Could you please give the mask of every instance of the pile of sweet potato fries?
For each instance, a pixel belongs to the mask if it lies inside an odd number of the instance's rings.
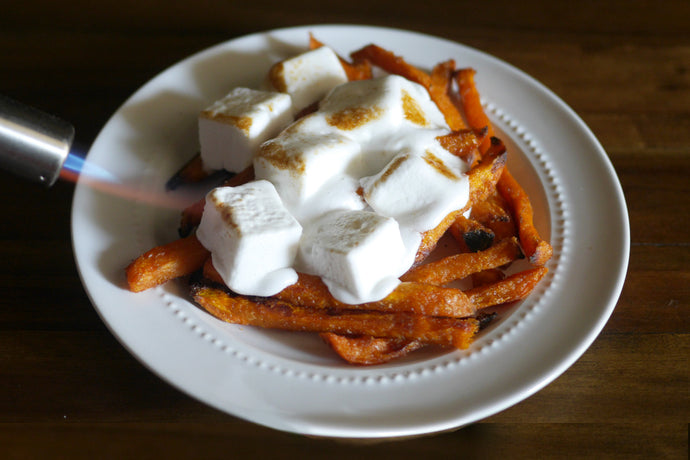
[[[533,223],[533,210],[528,196],[506,167],[506,147],[494,134],[490,121],[483,109],[474,80],[475,70],[468,68],[456,69],[453,59],[437,64],[429,73],[410,64],[390,51],[373,44],[351,53],[349,61],[340,57],[349,80],[372,78],[373,68],[402,76],[427,88],[431,97],[445,117],[452,132],[437,139],[447,149],[469,163],[470,198],[466,206],[448,215],[438,227],[425,233],[413,267],[401,277],[401,284],[383,300],[356,305],[344,304],[334,299],[321,279],[313,275],[300,274],[298,281],[271,298],[237,295],[227,288],[213,266],[210,255],[194,235],[205,205],[202,200],[183,211],[180,226],[180,239],[152,249],[135,259],[126,269],[128,288],[137,293],[176,278],[189,276],[192,300],[217,318],[231,323],[287,330],[316,332],[347,362],[361,365],[378,364],[403,356],[424,346],[468,348],[477,333],[492,317],[481,313],[488,307],[514,302],[526,297],[547,272],[545,265],[553,253],[550,244],[540,237]],[[460,252],[431,262],[425,260],[447,231],[457,240]],[[195,180],[201,176],[198,156],[178,173],[175,181]],[[224,185],[235,186],[254,180],[252,167],[230,178]],[[526,257],[531,267],[507,277],[504,271],[512,262]],[[454,281],[471,279],[471,288],[464,290],[447,286]],[[324,45],[310,36],[309,47],[314,48]]]

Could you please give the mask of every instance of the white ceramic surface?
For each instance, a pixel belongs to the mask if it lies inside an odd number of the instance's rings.
[[[189,302],[183,285],[172,283],[136,295],[124,289],[124,267],[141,252],[175,238],[179,212],[130,201],[96,191],[80,181],[75,191],[72,220],[75,257],[87,293],[109,329],[131,353],[163,379],[188,394],[227,413],[280,430],[311,435],[366,438],[417,435],[456,428],[490,416],[526,398],[559,376],[587,349],[611,315],[623,285],[629,254],[629,224],[621,187],[606,154],[589,129],[571,109],[540,83],[504,62],[476,50],[443,39],[400,30],[360,26],[325,25],[276,30],[235,39],[199,53],[171,67],[142,87],[113,115],[92,146],[88,160],[113,172],[119,179],[145,192],[159,193],[170,176],[197,150],[196,119],[198,111],[237,85],[258,86],[272,62],[306,48],[309,31],[343,55],[372,42],[392,50],[418,66],[429,68],[436,63],[453,57],[459,67],[471,66],[478,71],[476,81],[494,125],[509,147],[509,168],[532,196],[538,228],[550,238],[555,253],[548,265],[550,272],[530,297],[509,309],[465,351],[424,351],[385,365],[362,368],[342,364],[315,335],[261,330],[222,323]]]

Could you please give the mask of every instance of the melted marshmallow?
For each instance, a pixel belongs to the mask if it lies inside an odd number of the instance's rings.
[[[276,64],[269,70],[268,83],[274,90],[290,94],[297,112],[320,100],[334,87],[347,82],[347,76],[336,54],[331,48],[321,47],[306,52],[280,62]]]
[[[310,225],[304,235],[300,245],[300,255],[303,271],[320,275],[332,294],[341,301],[353,304],[378,300],[392,291],[400,282],[396,273],[403,269],[405,249],[397,222],[393,219],[387,218],[370,211],[335,211],[324,215]]]
[[[200,242],[212,252],[212,259],[214,266],[227,286],[237,293],[262,296],[271,296],[297,281],[297,274],[292,267],[297,253],[302,230],[300,225],[284,207],[273,185],[266,181],[255,181],[236,187],[220,187],[213,190],[207,195],[202,219],[196,234]]]
[[[412,265],[421,240],[421,233],[436,227],[447,214],[465,206],[469,188],[465,164],[442,148],[435,138],[448,132],[444,118],[423,87],[398,76],[386,76],[376,79],[351,82],[337,86],[320,102],[319,110],[295,122],[274,138],[262,144],[253,161],[256,179],[274,184],[285,209],[298,220],[304,231],[299,243],[298,257],[292,265],[297,270],[321,276],[335,298],[344,303],[355,304],[382,299],[397,286],[399,277]],[[264,261],[269,253],[257,249],[253,259]]]
[[[276,135],[292,121],[292,102],[289,95],[276,92],[268,92],[238,87],[200,113],[198,122],[199,130],[200,153],[204,166],[211,170],[225,169],[232,172],[238,172],[251,165],[253,156],[261,143]]]

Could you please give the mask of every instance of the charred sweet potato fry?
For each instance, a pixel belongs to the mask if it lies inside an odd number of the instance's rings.
[[[494,234],[492,230],[484,226],[480,223],[470,218],[460,215],[455,220],[449,229],[456,240],[460,245],[463,252],[475,252],[487,249],[491,246],[494,240]]]
[[[516,239],[506,239],[486,250],[474,253],[466,253],[450,255],[437,261],[414,267],[400,278],[405,281],[441,286],[456,280],[461,280],[474,273],[489,269],[500,267],[514,261],[520,257],[521,253]]]
[[[179,277],[191,274],[202,267],[210,253],[199,241],[196,236],[192,235],[152,249],[139,256],[126,269],[126,276],[129,289],[133,292],[140,292]]]
[[[402,76],[429,89],[431,82],[431,78],[429,74],[405,61],[402,57],[396,55],[390,51],[374,44],[370,44],[350,54],[351,59],[355,62],[367,61],[389,73]]]
[[[209,173],[203,168],[203,162],[199,153],[197,153],[172,176],[166,183],[166,190],[173,190],[184,184],[189,184],[199,182],[208,177]]]
[[[495,192],[486,199],[475,204],[471,211],[470,218],[492,231],[496,240],[500,240],[512,237],[517,235],[516,225],[506,201],[499,193]]]
[[[192,285],[192,296],[196,303],[221,320],[231,323],[283,330],[318,332],[331,332],[340,334],[361,335],[416,340],[426,343],[458,348],[467,348],[480,325],[476,318],[447,318],[418,315],[404,312],[394,313],[333,309],[315,309],[295,306],[276,298],[251,298],[233,295],[221,289],[202,285]]]
[[[384,338],[378,338],[370,336],[350,336],[331,333],[323,333],[319,335],[337,354],[350,364],[363,365],[370,365],[381,364],[402,357],[422,347],[426,345],[417,340]]]
[[[532,269],[526,270],[512,275],[498,282],[484,285],[470,289],[466,293],[478,310],[484,308],[520,300],[528,296],[548,271],[547,267],[537,267]]]

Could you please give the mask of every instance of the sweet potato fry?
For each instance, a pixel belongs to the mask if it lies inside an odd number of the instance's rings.
[[[483,141],[479,149],[482,154],[488,150],[490,144],[489,139],[494,136],[494,131],[489,119],[486,115],[482,106],[480,96],[475,84],[474,77],[476,70],[469,68],[464,68],[455,72],[455,79],[458,85],[460,97],[464,113],[468,123],[473,128],[478,129],[486,127],[489,130],[487,138]]]
[[[517,223],[520,242],[526,255],[532,264],[539,266],[543,266],[552,256],[552,248],[550,244],[541,238],[533,223],[533,210],[529,198],[527,194],[513,177],[506,168],[496,186],[499,192],[506,200],[511,208],[514,217]]]
[[[439,240],[457,218],[459,216],[472,207],[474,203],[482,201],[493,192],[505,166],[506,158],[506,154],[505,150],[495,149],[478,165],[467,172],[470,185],[470,190],[468,202],[463,208],[447,215],[441,223],[435,228],[423,233],[422,240],[415,259],[415,264],[418,264],[426,258],[435,248]]]
[[[475,311],[473,304],[469,301],[464,293],[458,289],[445,288],[412,282],[403,282],[392,292],[382,300],[355,305],[344,304],[333,297],[319,276],[300,273],[297,283],[289,286],[273,297],[297,306],[324,309],[334,308],[390,312],[409,312],[424,315],[454,317],[459,318],[473,315]],[[223,280],[213,266],[212,262],[209,258],[204,265],[203,273],[206,278],[214,282],[223,284]]]
[[[453,80],[452,78],[455,67],[455,60],[449,60],[438,64],[433,68],[430,78],[429,93],[432,100],[443,114],[448,125],[453,132],[467,127],[458,108],[450,97],[450,91]]]
[[[209,173],[204,169],[202,160],[200,155],[198,152],[174,174],[165,184],[166,190],[173,190],[184,184],[196,183],[208,177]]]
[[[475,204],[472,208],[470,218],[493,231],[494,236],[496,241],[515,236],[518,236],[515,222],[512,216],[506,201],[499,193],[495,192],[486,199]]]
[[[367,61],[389,73],[402,76],[429,89],[431,82],[431,78],[429,74],[408,63],[401,57],[375,44],[370,44],[350,54],[351,59],[355,62]]]
[[[474,318],[457,319],[426,316],[407,313],[389,313],[332,309],[314,309],[303,307],[298,307],[274,298],[251,298],[233,295],[221,289],[200,285],[193,285],[191,293],[196,302],[214,316],[226,322],[268,328],[297,331],[322,332],[332,332],[340,334],[361,335],[417,340],[426,343],[459,348],[466,348],[470,343],[479,326],[478,320]]]
[[[500,141],[491,141],[497,144],[495,149],[490,149],[479,164],[475,167],[470,169],[467,174],[470,182],[470,195],[468,205],[463,210],[463,212],[476,204],[486,200],[495,190],[498,182],[505,168],[505,164],[507,159],[507,154],[503,145]]]
[[[372,71],[371,64],[367,61],[359,61],[349,62],[341,56],[337,55],[349,81],[369,79],[372,78]],[[309,48],[313,50],[326,45],[317,39],[310,32],[309,37]]]
[[[530,294],[536,285],[549,270],[545,267],[537,267],[532,269],[526,270],[509,276],[503,280],[495,283],[479,286],[466,291],[469,298],[474,303],[478,310],[486,307],[498,305],[523,299]]]
[[[319,277],[311,275],[300,274],[298,282],[286,288],[274,296],[279,299],[295,305],[316,308],[344,308],[388,312],[409,312],[424,315],[454,317],[459,318],[473,315],[476,311],[463,292],[458,289],[444,288],[413,282],[403,282],[387,296],[383,300],[355,305],[344,304],[333,298],[327,287]]]
[[[447,215],[441,223],[435,228],[425,232],[422,235],[422,239],[415,258],[415,266],[427,258],[436,247],[440,239],[448,229],[456,218],[464,211],[458,210]]]
[[[495,237],[493,231],[475,220],[461,215],[458,216],[449,229],[456,240],[460,245],[462,252],[474,252],[486,250],[492,245]]]
[[[180,237],[185,237],[191,234],[195,227],[199,225],[203,212],[205,204],[205,198],[203,198],[184,209],[181,214],[180,223],[178,230]],[[241,171],[222,183],[225,186],[238,186],[249,182],[254,179],[254,171],[253,166],[250,166]]]
[[[500,267],[514,261],[520,257],[521,253],[516,239],[506,239],[486,250],[474,253],[467,253],[450,255],[439,260],[415,267],[401,277],[402,281],[422,283],[441,286],[453,281],[462,279],[474,273],[489,269]]]
[[[518,226],[521,243],[526,254],[534,265],[542,266],[551,258],[552,248],[550,244],[541,238],[533,224],[533,212],[529,198],[520,185],[506,169],[497,186],[498,191],[508,202]],[[489,135],[493,140],[493,128],[481,105],[480,97],[474,82],[475,70],[468,68],[456,72],[455,77],[460,90],[460,94],[464,111],[469,124],[473,128],[478,129],[486,126],[489,131]],[[493,141],[489,143],[482,143],[479,150],[484,154],[496,145]]]
[[[471,275],[472,284],[473,288],[483,286],[489,284],[496,283],[505,279],[506,277],[505,273],[499,269],[495,268],[493,269],[489,269],[478,272]]]
[[[126,269],[126,276],[129,289],[133,292],[140,292],[179,277],[188,275],[201,268],[210,253],[199,241],[196,236],[192,235],[152,249],[139,256]]]
[[[417,340],[382,338],[378,338],[370,336],[349,336],[332,333],[323,333],[319,335],[334,351],[346,361],[351,364],[362,365],[369,365],[382,364],[389,361],[403,357],[411,352],[423,347],[423,343]]]
[[[472,167],[476,166],[480,158],[480,155],[477,149],[487,135],[488,129],[482,129],[478,130],[470,129],[461,129],[436,138],[443,148],[461,158]]]

